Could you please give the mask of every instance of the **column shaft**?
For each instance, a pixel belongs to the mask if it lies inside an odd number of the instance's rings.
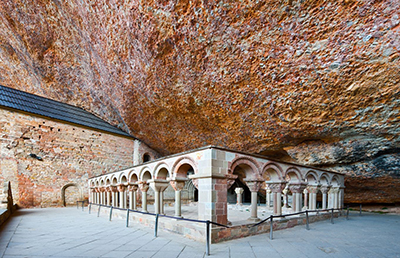
[[[257,193],[259,193],[254,191],[252,192],[251,193],[251,217],[249,218],[253,219],[257,219]]]
[[[177,217],[181,217],[181,191],[179,190],[177,191],[175,191],[175,216]]]

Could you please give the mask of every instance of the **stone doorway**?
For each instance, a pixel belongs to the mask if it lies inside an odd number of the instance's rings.
[[[82,200],[82,195],[80,187],[77,184],[71,183],[64,185],[61,191],[62,205],[65,206],[71,206],[76,205],[76,202]]]

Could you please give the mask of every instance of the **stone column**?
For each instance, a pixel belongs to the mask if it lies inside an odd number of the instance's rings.
[[[321,185],[320,190],[322,194],[322,209],[326,209],[327,207],[327,193],[329,189],[329,186],[322,186]]]
[[[127,208],[126,207],[126,185],[122,184],[119,184],[117,187],[119,194],[119,201],[120,199],[119,207],[123,209]]]
[[[245,180],[246,185],[248,186],[251,192],[251,217],[247,219],[253,222],[261,221],[260,220],[257,216],[257,196],[258,192],[262,185],[262,181],[255,179],[254,180],[248,179],[250,180]]]
[[[101,193],[101,204],[106,205],[106,189],[105,187],[101,187],[100,189]]]
[[[311,195],[309,195],[309,191],[307,187],[306,189],[303,190],[304,198],[304,207],[302,207],[306,210],[308,209],[311,202]]]
[[[146,181],[142,181],[140,182],[139,183],[139,189],[141,190],[142,194],[142,212],[148,212],[147,207],[147,192],[149,188],[149,186],[147,182]]]
[[[118,191],[117,186],[111,186],[111,191],[112,201],[112,205],[113,207],[117,207],[118,205]]]
[[[344,206],[344,189],[345,187],[343,186],[339,188],[339,201],[338,208],[343,208]]]
[[[333,190],[333,208],[336,209],[338,208],[339,198],[339,189],[340,191],[339,187],[334,187]]]
[[[297,183],[293,183],[289,184],[289,188],[293,194],[293,203],[292,208],[294,212],[300,212],[302,208],[302,196],[303,192],[306,187],[306,184],[302,182],[295,182]]]
[[[271,191],[272,193],[271,188],[270,190],[267,186],[266,191],[266,208],[269,209],[271,205]]]
[[[182,217],[181,214],[181,192],[183,189],[185,185],[185,181],[183,181],[173,180],[169,182],[175,191],[175,217]]]
[[[100,197],[100,191],[98,187],[96,187],[95,190],[95,202],[96,204],[100,204],[99,199],[100,201],[99,195]]]
[[[91,192],[90,197],[90,201],[89,199],[90,203],[95,203],[95,193],[96,195],[95,188],[93,187],[90,188],[90,194]]]
[[[237,193],[237,201],[236,205],[241,206],[242,206],[242,196],[244,189],[240,187],[236,187],[235,190],[236,195]]]
[[[138,188],[137,184],[133,183],[130,183],[128,187],[129,195],[129,209],[134,210],[138,209],[137,208],[136,199],[136,192]]]
[[[273,215],[282,215],[282,211],[281,194],[286,185],[286,183],[284,182],[280,182],[266,181],[266,182],[268,186],[271,190],[273,194]]]
[[[311,210],[315,210],[316,208],[317,194],[318,190],[319,190],[317,185],[310,185],[309,187],[308,185],[308,190],[310,193],[310,208]]]
[[[107,186],[106,189],[106,204],[107,206],[111,206],[111,190],[112,192],[111,186]]]
[[[333,207],[334,192],[333,194],[334,191],[333,186],[332,188],[331,186],[328,192],[328,209],[334,208]]]
[[[163,208],[163,201],[161,198],[162,195],[164,190],[168,187],[169,183],[167,180],[159,179],[154,179],[148,181],[150,187],[154,190],[155,194],[155,204],[154,202],[155,209],[155,213],[158,214],[162,213],[163,211],[162,206]]]
[[[288,189],[286,186],[285,189],[282,191],[283,195],[284,206],[282,207],[287,208],[288,208],[288,199],[287,192],[288,194]]]

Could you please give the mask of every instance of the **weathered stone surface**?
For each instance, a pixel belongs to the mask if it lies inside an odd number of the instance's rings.
[[[43,207],[63,205],[62,200],[62,188],[65,187],[65,199],[67,205],[88,197],[86,190],[88,178],[94,176],[132,166],[133,162],[134,140],[111,135],[71,125],[55,122],[47,119],[39,118],[16,112],[0,109],[0,182],[6,182],[11,181],[12,191],[15,202],[22,207]]]
[[[209,144],[219,145],[255,153],[277,151],[289,160],[322,166],[331,166],[358,176],[387,175],[397,178],[398,165],[400,72],[399,62],[400,46],[400,2],[392,0],[376,1],[345,0],[341,1],[139,1],[42,1],[4,0],[0,7],[0,83],[83,107],[138,137],[163,154],[174,153]],[[326,147],[322,154],[307,151],[316,147],[315,141]]]

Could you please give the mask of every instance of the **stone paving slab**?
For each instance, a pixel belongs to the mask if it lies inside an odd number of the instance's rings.
[[[158,239],[154,237],[154,233],[152,229],[135,224],[126,229],[124,219],[115,219],[109,223],[107,216],[97,217],[97,214],[89,214],[75,208],[50,208],[46,209],[27,209],[17,211],[0,230],[0,257],[5,258],[34,257],[105,257],[166,258],[205,257],[205,244],[193,241],[176,234],[160,231]],[[274,232],[274,239],[269,241],[269,234],[264,234],[211,245],[211,257],[231,258],[238,257],[254,258],[269,257],[400,257],[400,215],[364,213],[361,217],[356,213],[351,213],[349,221],[342,217],[335,219],[333,224],[328,221],[323,221],[310,224],[310,230],[306,230],[304,226],[299,226],[292,228]]]

